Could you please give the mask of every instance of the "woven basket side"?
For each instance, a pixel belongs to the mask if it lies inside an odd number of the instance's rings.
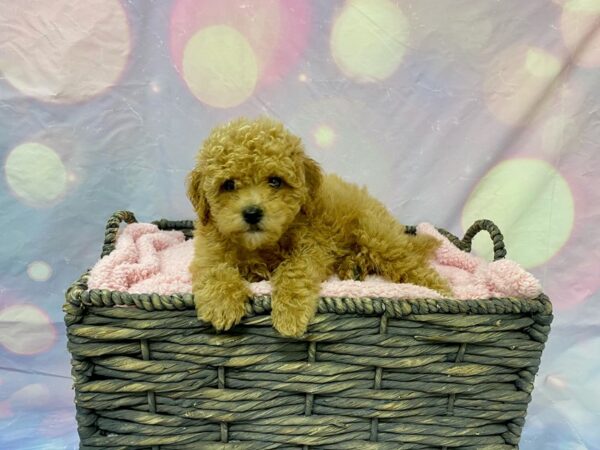
[[[74,357],[93,363],[92,376],[76,380],[77,401],[81,415],[97,427],[83,430],[82,441],[85,446],[105,448],[245,448],[473,448],[516,448],[548,328],[549,316],[411,314],[397,319],[381,316],[365,317],[327,313],[317,317],[307,341],[285,340],[276,334],[267,315],[248,319],[241,333],[219,335],[196,321],[194,311],[146,311],[142,309],[90,307],[80,322],[69,327],[69,345]]]

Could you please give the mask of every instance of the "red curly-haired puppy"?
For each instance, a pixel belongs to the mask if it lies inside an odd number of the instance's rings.
[[[316,311],[321,282],[336,273],[342,279],[361,279],[370,274],[376,274],[395,282],[415,283],[449,294],[448,284],[427,264],[438,244],[434,238],[406,234],[403,226],[376,200],[363,189],[343,181],[335,175],[323,175],[317,163],[306,156],[300,139],[289,132],[279,123],[265,117],[255,120],[240,119],[214,129],[199,152],[196,166],[188,177],[188,195],[198,215],[195,234],[195,255],[190,267],[198,318],[211,323],[218,330],[227,330],[242,320],[250,294],[248,282],[270,279],[272,286],[272,324],[282,335],[297,337],[303,334]]]

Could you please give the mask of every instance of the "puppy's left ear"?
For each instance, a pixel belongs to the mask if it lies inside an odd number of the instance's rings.
[[[302,210],[307,214],[310,210],[310,206],[322,182],[323,176],[321,168],[316,161],[308,157],[304,157],[304,163],[303,161],[304,169],[305,181],[307,188],[307,198],[302,208]]]
[[[198,217],[203,225],[208,224],[210,216],[209,206],[206,197],[203,186],[204,177],[199,168],[194,168],[189,174],[186,181],[188,197],[197,213]]]

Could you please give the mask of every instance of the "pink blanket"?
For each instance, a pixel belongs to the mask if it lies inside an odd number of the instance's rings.
[[[105,289],[135,293],[157,293],[166,295],[176,293],[191,293],[191,278],[188,268],[193,256],[193,240],[184,240],[184,235],[178,231],[161,231],[154,224],[136,223],[125,227],[119,235],[115,250],[99,261],[91,271],[88,285],[89,289]],[[494,262],[487,262],[481,258],[459,250],[430,224],[425,223],[417,226],[417,233],[430,235],[441,241],[442,245],[437,251],[432,265],[451,285],[456,299],[483,299],[498,297],[534,298],[542,292],[539,282],[516,263],[506,259]],[[440,294],[427,288],[410,284],[398,284],[389,282],[378,277],[370,277],[363,282],[331,278],[322,284],[321,295],[327,297],[433,298],[441,298]],[[256,295],[269,294],[271,289],[268,280],[251,284],[251,289]]]

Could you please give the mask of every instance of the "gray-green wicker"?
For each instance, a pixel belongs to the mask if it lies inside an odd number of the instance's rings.
[[[427,449],[500,450],[517,448],[535,376],[552,318],[550,301],[543,295],[536,299],[499,298],[477,301],[443,299],[400,300],[376,298],[322,298],[318,315],[304,340],[283,339],[271,328],[269,297],[252,298],[245,321],[230,332],[219,334],[196,319],[192,295],[142,295],[87,289],[85,274],[68,289],[64,308],[72,366],[81,449],[152,449],[173,450],[196,449],[279,449],[378,450]],[[480,230],[487,230],[493,238],[496,259],[506,255],[501,234],[490,221],[478,221],[461,240],[446,233],[458,247],[469,250],[472,237]],[[136,221],[132,212],[116,212],[108,222],[103,255],[112,252],[119,223]],[[191,235],[192,221],[155,221],[162,229],[179,229]]]

